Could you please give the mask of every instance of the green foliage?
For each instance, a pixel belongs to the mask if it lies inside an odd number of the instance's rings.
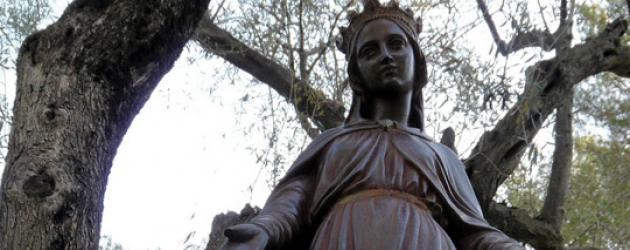
[[[572,180],[567,202],[567,212],[565,216],[565,225],[562,232],[566,242],[571,246],[596,246],[606,249],[630,249],[630,182],[626,181],[630,178],[629,171],[630,167],[630,146],[626,143],[614,141],[603,141],[591,136],[577,137],[575,143],[576,157],[572,171]]]
[[[236,1],[217,1],[211,4],[211,12],[217,13],[215,21],[243,41],[263,55],[290,69],[287,78],[297,77],[305,84],[321,90],[336,100],[343,99],[343,80],[344,71],[343,64],[336,57],[332,34],[339,21],[339,17],[342,1],[335,1],[335,5],[324,1],[269,1],[240,0]],[[236,112],[243,113],[253,112],[261,119],[257,121],[236,121],[249,141],[259,141],[263,139],[269,143],[264,147],[247,145],[267,175],[267,181],[270,187],[275,185],[290,163],[306,144],[308,140],[303,128],[316,130],[316,125],[302,114],[298,113],[285,99],[269,88],[263,87],[257,79],[243,78],[232,67],[217,73],[219,78],[238,79],[237,82],[249,82],[241,99],[243,106]],[[290,96],[293,100],[306,102],[315,109],[320,104],[312,102],[311,96]]]
[[[575,143],[575,158],[572,173],[571,187],[567,199],[567,209],[563,231],[567,244],[576,246],[587,245],[593,245],[606,249],[630,249],[630,185],[627,181],[629,176],[630,159],[630,81],[610,73],[606,73],[592,78],[580,85],[579,91],[576,97],[576,107],[578,111],[575,121],[577,129]],[[589,135],[584,131],[588,128],[595,131],[594,135]]]
[[[587,39],[597,34],[605,27],[608,22],[610,22],[616,18],[620,18],[627,17],[630,12],[627,5],[626,0],[608,0],[603,3],[600,1],[595,2],[593,1],[586,1],[577,5],[576,11],[577,17],[576,16],[577,26],[579,31],[578,35],[583,39]],[[621,39],[622,44],[628,44],[630,37],[627,32]]]
[[[526,210],[531,217],[536,216],[538,212],[542,207],[546,193],[547,181],[551,167],[550,160],[553,147],[546,147],[542,145],[538,145],[534,143],[527,149],[528,153],[524,158],[528,159],[521,162],[513,174],[508,178],[504,184],[505,190],[505,196],[511,205]]]
[[[44,19],[49,17],[50,9],[48,1],[44,0],[0,0],[0,66],[6,69],[8,66],[9,58],[15,55],[20,44],[28,35],[36,31],[38,26]]]
[[[628,140],[630,136],[628,129],[630,126],[630,81],[611,73],[603,73],[605,74],[593,77],[584,84],[579,85],[580,87],[576,97],[576,106],[580,112],[575,121],[582,126],[592,126],[606,129],[609,135],[611,140],[621,141]]]

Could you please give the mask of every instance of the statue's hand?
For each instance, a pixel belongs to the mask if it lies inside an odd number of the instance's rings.
[[[229,239],[225,243],[221,249],[224,250],[262,250],[266,249],[269,239],[269,235],[260,227],[256,225],[252,224],[241,224],[230,227],[224,231],[224,235]]]

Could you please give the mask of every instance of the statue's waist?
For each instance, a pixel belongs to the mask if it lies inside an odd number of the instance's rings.
[[[431,212],[423,200],[414,195],[407,193],[395,190],[381,189],[369,189],[360,191],[344,197],[337,201],[330,211],[333,211],[349,203],[352,203],[360,199],[366,198],[383,197],[391,197],[399,199],[415,205],[420,208],[427,211]]]

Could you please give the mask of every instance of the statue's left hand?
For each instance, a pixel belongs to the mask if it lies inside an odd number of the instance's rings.
[[[224,234],[228,239],[221,249],[224,250],[262,250],[266,249],[269,241],[269,235],[260,227],[256,225],[252,224],[241,224],[230,227],[225,230]]]

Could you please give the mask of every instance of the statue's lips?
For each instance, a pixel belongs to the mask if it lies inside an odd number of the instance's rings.
[[[380,73],[387,77],[390,77],[397,73],[397,68],[396,66],[388,65],[389,66],[385,66],[380,69]]]

